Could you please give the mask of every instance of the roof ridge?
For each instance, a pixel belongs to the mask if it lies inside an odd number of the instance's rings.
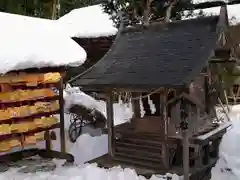
[[[171,22],[167,22],[167,23],[162,21],[158,22],[152,22],[148,25],[147,26],[145,25],[139,24],[132,26],[124,27],[124,29],[122,31],[123,34],[128,32],[141,31],[145,29],[147,29],[155,27],[165,28],[166,27],[176,26],[183,27],[181,26],[194,23],[198,24],[202,24],[217,25],[217,24],[219,20],[219,15],[215,15],[217,16],[210,16],[202,17],[202,16],[197,18],[191,19],[180,20],[176,20]],[[211,21],[215,22],[214,24],[209,22],[213,22]]]

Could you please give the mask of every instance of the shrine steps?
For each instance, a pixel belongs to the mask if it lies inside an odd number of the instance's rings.
[[[154,140],[153,137],[151,141],[144,138],[140,136],[141,137],[133,136],[126,136],[124,137],[116,138],[115,141],[115,145],[114,160],[116,160],[122,163],[124,163],[141,166],[157,170],[160,169],[166,169],[164,164],[164,160],[165,154],[163,153],[164,143],[161,143],[161,141]]]

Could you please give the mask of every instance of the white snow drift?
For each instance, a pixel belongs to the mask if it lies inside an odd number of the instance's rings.
[[[193,10],[193,12],[189,11],[185,11],[184,10],[182,19],[190,19],[199,17],[199,15],[210,16],[215,15],[219,15],[221,6],[217,6],[219,7],[215,7],[203,9]],[[231,25],[235,25],[239,23],[240,23],[240,4],[236,4],[234,5],[227,5],[227,8],[229,21]]]
[[[82,64],[86,59],[86,51],[82,48],[68,36],[62,33],[54,26],[52,21],[38,18],[34,18],[23,16],[5,13],[0,13],[0,22],[1,26],[0,41],[0,60],[1,64],[0,69],[0,73],[3,74],[9,71],[30,68],[38,67],[67,66],[78,66]]]
[[[101,5],[92,5],[94,6],[90,6],[82,8],[72,10],[72,11],[58,19],[57,22],[66,34],[70,35],[72,37],[76,37],[80,38],[85,37],[95,37],[108,36],[115,35],[117,32],[117,27],[116,29],[113,22],[110,18],[110,15],[109,15],[103,11],[103,9]]]

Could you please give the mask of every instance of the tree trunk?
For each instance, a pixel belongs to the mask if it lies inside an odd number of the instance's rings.
[[[53,0],[52,7],[52,18],[50,19],[56,20],[57,16],[56,18],[57,9],[56,11],[57,4],[57,1],[55,0]]]
[[[175,1],[170,2],[170,4],[167,9],[166,11],[166,15],[165,20],[166,22],[170,22],[171,18],[172,11],[173,7],[177,4],[178,0],[173,0]]]
[[[143,2],[145,2],[144,6],[143,19],[143,24],[145,25],[149,25],[149,19],[150,11],[150,7],[152,0],[146,0]]]

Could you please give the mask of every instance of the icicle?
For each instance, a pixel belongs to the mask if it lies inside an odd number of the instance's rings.
[[[156,108],[153,102],[150,98],[150,96],[148,96],[148,102],[151,112],[151,114],[155,114],[156,112]]]
[[[119,94],[118,98],[118,102],[121,106],[123,103],[123,102],[121,98],[121,94]]]
[[[144,117],[145,113],[146,113],[144,109],[142,98],[141,96],[139,100],[140,109],[140,113],[141,117]]]

